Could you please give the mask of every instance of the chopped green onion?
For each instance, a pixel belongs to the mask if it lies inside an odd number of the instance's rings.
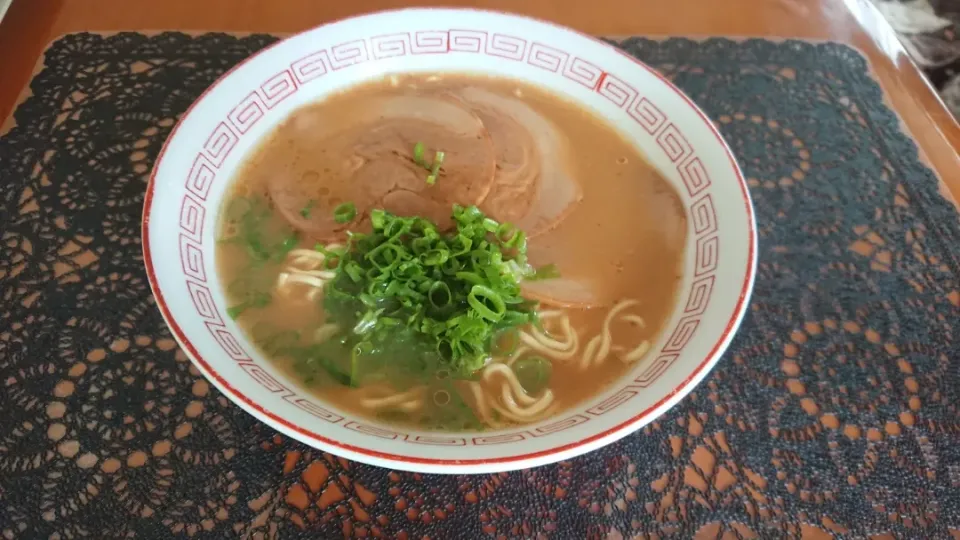
[[[229,225],[230,237],[221,238],[220,242],[237,245],[246,250],[250,258],[257,263],[282,260],[290,250],[297,246],[299,236],[286,225],[278,225],[273,216],[268,202],[259,197],[234,197],[225,207],[225,221]]]
[[[329,358],[320,358],[319,363],[332,378],[344,386],[351,386],[353,385],[351,376],[341,371]]]
[[[345,271],[348,276],[355,282],[361,282],[363,278],[363,273],[361,268],[355,261],[349,261],[345,267]]]
[[[371,211],[371,221],[374,229],[379,230],[383,229],[387,219],[387,215],[385,211],[380,209]]]
[[[354,387],[358,386],[363,376],[363,368],[362,364],[367,352],[364,341],[352,347],[350,354],[350,381],[349,385]]]
[[[315,204],[315,200],[310,200],[300,211],[301,216],[306,219],[310,218],[311,211]]]
[[[353,221],[357,212],[354,203],[343,203],[337,206],[334,211],[334,219],[337,224],[344,224]]]
[[[230,222],[236,222],[244,220],[248,216],[255,210],[255,206],[254,202],[247,198],[238,196],[231,199],[226,208],[226,215],[225,219]]]
[[[533,272],[525,262],[525,240],[515,227],[503,228],[476,208],[455,206],[452,212],[457,230],[441,233],[433,222],[420,217],[400,217],[378,209],[370,213],[372,232],[368,234],[348,234],[347,246],[336,252],[335,277],[325,285],[324,306],[329,322],[345,330],[337,338],[350,347],[361,343],[370,354],[355,355],[349,372],[393,380],[396,371],[421,374],[443,369],[458,379],[470,378],[480,369],[505,336],[517,336],[516,328],[536,321],[536,304],[520,297],[520,279]],[[396,354],[397,346],[408,352]],[[341,357],[351,357],[347,348]]]
[[[424,155],[425,153],[425,145],[421,142],[417,142],[414,146],[414,161],[419,165],[426,168],[427,167]]]
[[[418,142],[414,144],[413,155],[413,161],[419,166],[424,168],[430,172],[426,179],[427,184],[434,185],[439,175],[440,168],[445,158],[445,153],[442,151],[436,151],[434,154],[434,160],[432,164],[428,163],[425,157],[426,148],[423,142]]]
[[[295,232],[285,238],[278,247],[273,260],[282,261],[287,255],[291,251],[299,244],[299,235]]]
[[[536,394],[546,388],[552,375],[552,363],[546,359],[540,356],[529,356],[519,360],[513,365],[513,369],[521,385],[528,394]]]
[[[481,285],[474,285],[470,293],[467,298],[470,305],[481,317],[494,322],[500,320],[506,310],[505,304],[499,294],[488,287]]]
[[[440,168],[445,156],[445,153],[441,151],[436,151],[434,162],[431,168],[431,173],[426,180],[427,184],[431,185],[435,184],[438,176]]]
[[[379,316],[383,311],[383,309],[375,311],[368,311],[354,327],[353,332],[358,335],[366,333],[372,329],[376,324]]]
[[[448,260],[450,256],[449,251],[442,249],[433,249],[420,256],[420,259],[423,264],[427,266],[440,266]]]
[[[555,264],[549,264],[537,268],[533,274],[525,279],[532,281],[550,279],[558,278],[562,276]]]
[[[505,245],[509,245],[520,234],[520,230],[510,223],[503,223],[498,226],[496,230],[497,237],[500,242]]]
[[[520,343],[520,337],[519,330],[514,327],[500,332],[494,339],[491,350],[491,355],[497,357],[504,357],[513,353],[518,347]]]
[[[280,246],[280,251],[281,249],[284,254],[295,248],[299,240],[298,236],[296,234],[292,234],[292,235],[284,239]]]
[[[244,312],[250,308],[262,308],[269,304],[272,299],[269,293],[264,293],[256,292],[248,295],[248,299],[236,305],[232,306],[227,309],[227,313],[230,318],[235,320]]]
[[[325,257],[323,264],[324,269],[330,270],[337,268],[345,250],[341,247],[336,249],[328,249],[320,243],[315,243],[314,250],[322,253]]]

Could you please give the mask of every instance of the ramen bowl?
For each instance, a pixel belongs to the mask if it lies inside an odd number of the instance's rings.
[[[506,14],[462,9],[411,9],[370,14],[325,25],[279,42],[239,64],[209,88],[185,114],[165,144],[149,182],[142,223],[145,266],[157,304],[179,344],[204,375],[237,405],[273,428],[314,447],[369,464],[405,470],[436,473],[480,473],[532,467],[581,455],[625,436],[646,425],[683,398],[720,358],[745,314],[757,264],[754,216],[746,185],[731,152],[707,116],[680,91],[651,68],[603,42],[557,25]],[[539,422],[497,430],[470,432],[423,431],[381,423],[351,413],[314,396],[273,366],[228,315],[227,294],[217,277],[215,249],[218,216],[232,179],[260,142],[297,109],[339,91],[394,73],[465,73],[518,79],[567,98],[614,127],[644,155],[678,193],[688,222],[682,276],[674,310],[642,361],[608,387],[598,388],[594,397]]]

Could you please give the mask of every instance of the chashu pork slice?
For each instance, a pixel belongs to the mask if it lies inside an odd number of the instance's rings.
[[[583,198],[581,185],[574,176],[568,157],[571,149],[563,133],[552,123],[519,98],[495,93],[476,87],[465,87],[455,94],[465,101],[481,119],[491,137],[496,154],[497,169],[490,193],[480,207],[486,214],[499,221],[512,223],[524,230],[529,238],[533,238],[556,227],[572,212]]]
[[[364,109],[351,116],[350,124],[334,129],[313,121],[307,126],[309,138],[316,151],[308,153],[301,167],[319,173],[312,175],[281,175],[270,182],[270,196],[277,209],[293,227],[320,241],[333,241],[349,229],[356,229],[372,209],[381,207],[406,215],[414,215],[413,209],[430,208],[431,218],[439,216],[442,207],[444,217],[440,221],[449,223],[453,204],[479,204],[486,198],[494,182],[495,160],[493,145],[485,126],[475,113],[457,101],[440,96],[401,95],[370,99]],[[341,224],[334,221],[334,208],[345,201],[356,205],[358,218],[354,223]],[[438,151],[444,154],[436,181],[432,186],[426,182]],[[414,159],[414,148],[419,142],[425,150],[420,163]],[[410,204],[413,196],[424,199],[423,204]]]

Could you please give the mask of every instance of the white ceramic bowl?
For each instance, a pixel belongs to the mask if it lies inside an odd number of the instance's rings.
[[[161,152],[147,189],[143,219],[143,248],[148,277],[162,314],[179,343],[201,371],[230,399],[265,423],[312,446],[365,463],[421,472],[476,473],[531,467],[573,457],[612,442],[644,426],[684,397],[720,358],[745,312],[755,273],[756,235],[752,208],[745,182],[730,151],[708,118],[684,94],[646,65],[598,40],[552,24],[506,14],[462,9],[410,9],[372,14],[325,25],[277,43],[240,64],[209,88],[182,118]],[[686,207],[690,226],[685,253],[685,271],[675,312],[645,361],[595,398],[544,422],[491,433],[433,433],[399,429],[349,414],[311,396],[272,367],[227,315],[223,286],[215,274],[215,230],[221,202],[234,174],[259,141],[293,111],[330,93],[391,72],[444,72],[473,72],[511,77],[537,84],[581,104],[626,134],[675,187]]]

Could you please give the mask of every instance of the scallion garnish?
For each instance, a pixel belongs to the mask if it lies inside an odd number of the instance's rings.
[[[351,235],[343,251],[337,253],[336,275],[324,288],[324,307],[329,321],[344,330],[332,340],[354,348],[350,370],[352,383],[387,369],[422,371],[443,369],[458,377],[469,376],[481,368],[496,348],[496,341],[511,330],[534,321],[536,304],[520,297],[520,280],[534,273],[526,261],[525,235],[515,233],[515,228],[504,229],[476,208],[456,206],[453,213],[456,229],[442,234],[433,222],[419,217],[399,217],[381,210],[371,211],[372,234]],[[388,358],[381,358],[386,350],[394,351],[399,343],[408,352],[403,355],[390,354]]]
[[[315,200],[310,200],[300,211],[300,215],[307,220],[310,216],[312,208],[315,204]]]
[[[530,281],[550,279],[559,278],[561,275],[555,264],[547,264],[536,269],[532,276],[526,277],[526,280]]]
[[[343,203],[337,206],[334,211],[334,219],[336,223],[343,224],[351,222],[356,216],[356,208],[353,203],[347,202],[348,203]]]
[[[427,184],[434,185],[439,175],[440,168],[445,158],[445,153],[442,151],[436,151],[434,155],[434,160],[432,164],[427,162],[425,156],[426,149],[424,143],[418,142],[414,145],[413,154],[414,162],[418,165],[431,172],[426,179]]]
[[[521,341],[519,330],[514,327],[503,331],[495,337],[492,344],[491,353],[494,356],[504,357],[513,354],[519,346]]]
[[[252,308],[262,308],[269,304],[272,299],[269,293],[255,292],[247,293],[247,298],[239,304],[232,306],[227,309],[228,316],[232,319],[237,319],[245,310]]]
[[[429,185],[435,185],[439,172],[441,166],[445,156],[445,153],[441,151],[436,151],[434,162],[431,169],[431,173],[426,180]]]
[[[425,160],[425,145],[421,142],[417,142],[414,146],[414,159],[415,163],[425,168],[429,168]]]
[[[230,235],[220,238],[220,242],[239,246],[246,251],[253,263],[253,272],[259,266],[283,260],[299,243],[299,235],[288,227],[271,223],[271,211],[268,203],[260,197],[236,197],[231,199],[225,210],[225,220],[229,227]],[[248,309],[265,307],[271,300],[270,294],[248,280],[245,276],[241,275],[228,286],[232,298],[239,303],[228,308],[227,315],[235,320]]]
[[[548,360],[540,356],[530,356],[519,360],[513,365],[513,369],[522,387],[530,394],[536,394],[546,388],[552,375],[552,363]]]

